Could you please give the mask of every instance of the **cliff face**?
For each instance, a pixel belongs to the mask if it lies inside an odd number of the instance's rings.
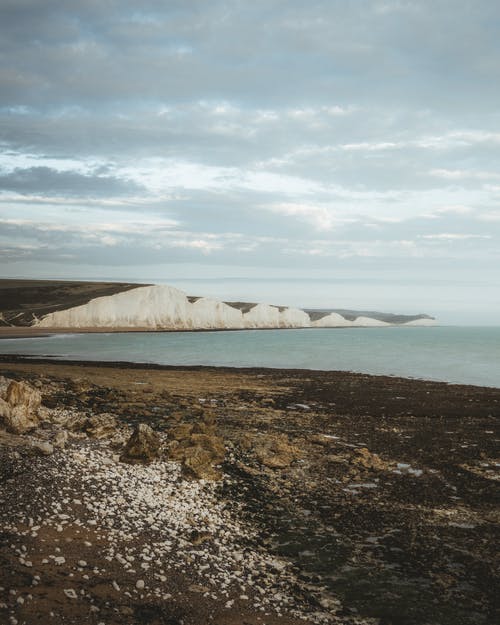
[[[280,328],[280,312],[277,307],[264,304],[257,304],[243,315],[246,328]]]
[[[347,327],[352,326],[352,322],[343,317],[337,313],[331,313],[327,315],[315,320],[311,322],[311,327]]]
[[[302,310],[295,308],[285,308],[280,311],[280,319],[279,323],[281,328],[292,328],[311,327],[311,321],[308,314]]]
[[[105,297],[100,297],[92,300],[86,304],[49,314],[33,325],[44,328],[69,328],[118,327],[128,328],[135,327],[152,328],[191,329],[189,319],[192,306],[183,292],[172,287],[162,285],[139,287],[132,290]]]
[[[244,327],[243,314],[238,310],[223,302],[207,298],[200,298],[191,304],[187,314],[187,321],[192,329],[219,329],[223,328],[232,329],[240,329]]]
[[[107,296],[99,297],[81,305],[51,312],[32,325],[42,328],[129,328],[179,330],[214,329],[302,328],[307,327],[372,327],[394,325],[383,320],[362,315],[349,319],[336,312],[313,315],[297,308],[281,307],[264,304],[225,303],[214,299],[189,297],[182,291],[166,285],[155,285],[151,286],[141,286]],[[431,319],[415,319],[403,325],[432,325],[436,322]]]

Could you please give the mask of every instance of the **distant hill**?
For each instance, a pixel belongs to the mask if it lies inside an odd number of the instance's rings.
[[[0,279],[0,326],[33,326],[49,328],[104,327],[114,328],[127,327],[140,327],[144,329],[217,329],[315,327],[369,327],[406,324],[415,325],[433,325],[434,319],[427,314],[405,315],[372,311],[358,311],[343,309],[299,309],[290,307],[240,301],[222,302],[214,299],[187,295],[183,292],[166,285],[104,282]]]
[[[316,321],[332,313],[336,313],[339,314],[347,320],[352,321],[359,317],[367,317],[388,323],[395,324],[402,324],[421,319],[427,319],[432,320],[435,318],[426,314],[408,315],[388,313],[373,311],[359,311],[344,309],[304,309],[305,312],[309,314],[311,321]]]
[[[0,326],[30,326],[37,316],[39,318],[49,313],[84,304],[97,297],[106,296],[135,288],[142,285],[130,283],[93,282],[38,280],[0,279]]]

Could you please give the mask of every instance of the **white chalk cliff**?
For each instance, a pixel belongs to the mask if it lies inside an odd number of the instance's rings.
[[[191,329],[218,329],[222,328],[231,329],[240,329],[244,327],[243,316],[240,310],[234,308],[223,302],[207,298],[200,298],[193,302],[188,309],[186,321]]]
[[[351,325],[355,327],[377,327],[390,326],[391,324],[387,322],[380,320],[364,316],[360,316],[353,320]]]
[[[141,287],[112,295],[96,298],[83,305],[51,313],[41,319],[34,325],[45,328],[90,328],[97,327],[148,328],[155,329],[159,328],[188,329],[192,327],[188,321],[192,307],[186,295],[181,291],[172,287],[163,285]]]
[[[274,306],[262,303],[254,304],[230,304],[209,298],[190,298],[182,291],[166,285],[140,286],[113,295],[96,298],[83,305],[49,313],[33,325],[42,328],[110,328],[165,330],[288,328],[323,327],[367,327],[388,326],[392,324],[371,317],[359,316],[352,322],[338,313],[332,312],[312,321],[308,313],[296,308]],[[434,325],[436,320],[423,318],[404,323],[404,325]]]
[[[321,317],[321,318],[311,322],[311,327],[321,327],[325,328],[332,327],[349,327],[353,325],[352,321],[345,318],[339,314],[334,312]]]

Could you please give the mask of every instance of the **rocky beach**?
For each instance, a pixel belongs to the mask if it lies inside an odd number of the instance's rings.
[[[0,366],[0,622],[12,624],[59,623],[202,625],[330,623],[384,625],[488,625],[498,618],[496,545],[498,541],[498,419],[500,412],[500,390],[353,373],[265,369],[241,369],[44,361],[2,356]]]

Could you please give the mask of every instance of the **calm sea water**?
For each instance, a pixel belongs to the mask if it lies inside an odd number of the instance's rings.
[[[303,368],[329,370],[345,370],[489,386],[500,387],[500,327],[451,327],[395,328],[264,330],[204,332],[127,333],[56,335],[44,338],[6,339],[0,341],[0,353],[100,361],[124,361],[179,365],[213,365],[237,367],[258,367]]]

